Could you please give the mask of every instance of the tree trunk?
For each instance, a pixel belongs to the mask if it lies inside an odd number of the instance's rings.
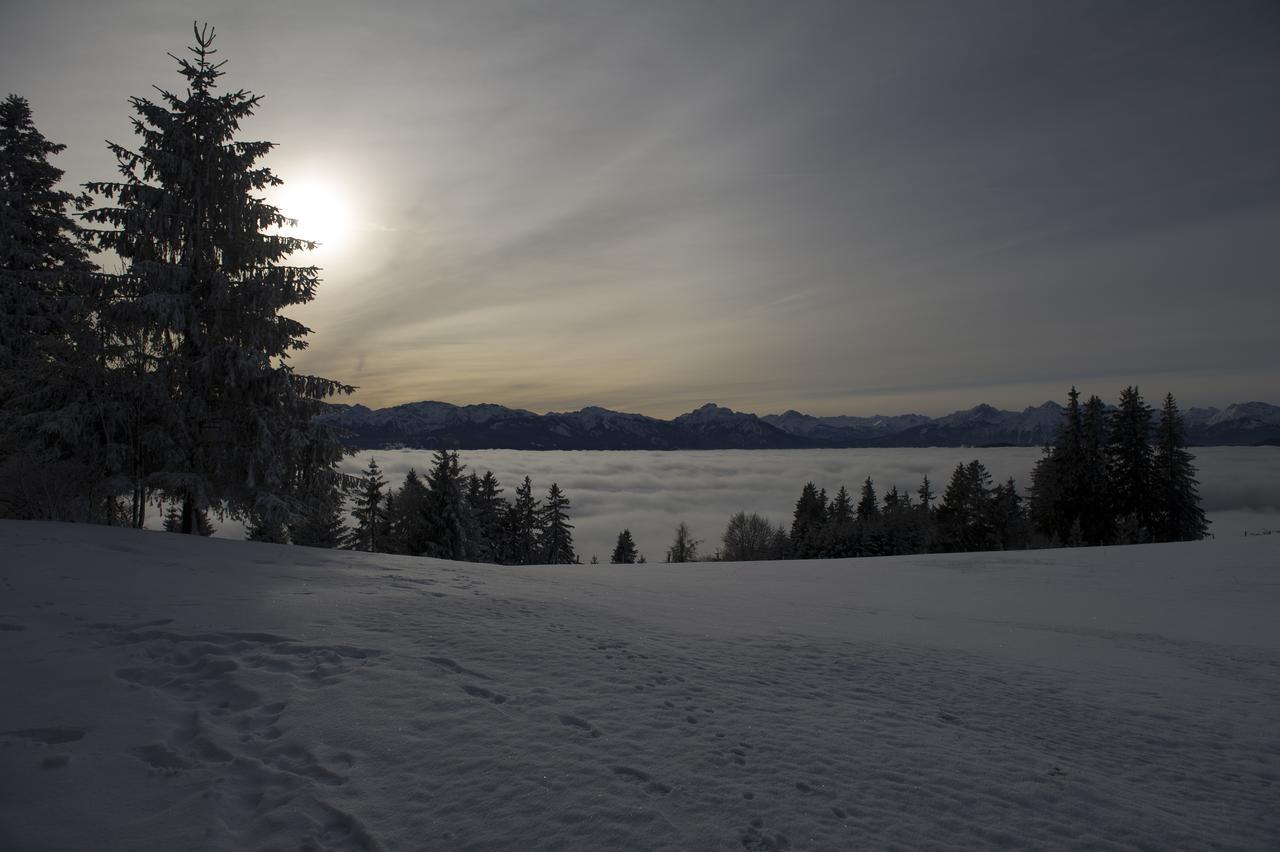
[[[181,532],[184,534],[194,534],[197,532],[196,525],[196,517],[193,500],[190,495],[184,495],[182,509],[182,523]]]

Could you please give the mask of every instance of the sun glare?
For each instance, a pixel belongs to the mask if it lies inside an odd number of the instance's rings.
[[[353,229],[349,202],[338,187],[330,182],[317,179],[303,179],[292,182],[287,181],[279,189],[273,202],[277,205],[283,214],[298,221],[296,226],[283,229],[288,235],[320,243],[319,251],[329,252],[338,249],[349,239]]]

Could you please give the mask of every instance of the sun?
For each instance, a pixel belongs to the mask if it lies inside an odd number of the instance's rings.
[[[297,226],[283,228],[282,232],[294,237],[319,243],[318,250],[326,253],[339,249],[348,241],[354,229],[350,202],[335,182],[319,178],[305,178],[282,185],[274,194],[273,202],[284,215],[297,221]]]

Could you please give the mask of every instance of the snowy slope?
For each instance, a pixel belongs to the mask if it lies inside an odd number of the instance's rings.
[[[502,568],[67,525],[2,522],[0,582],[0,848],[7,850],[166,849],[717,850],[911,848],[1267,849],[1280,847],[1280,677],[1280,535],[1181,545],[818,562]]]

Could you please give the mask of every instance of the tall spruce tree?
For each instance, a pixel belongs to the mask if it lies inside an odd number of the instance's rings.
[[[1026,547],[1029,543],[1029,530],[1022,498],[1019,493],[1014,479],[1010,477],[1004,484],[998,485],[991,493],[989,504],[994,544],[998,549],[1007,550]]]
[[[1068,395],[1068,403],[1053,444],[1047,447],[1032,472],[1031,505],[1032,522],[1038,530],[1064,544],[1079,543],[1081,534],[1081,510],[1084,497],[1082,488],[1084,460],[1083,443],[1083,419],[1077,389],[1073,386]]]
[[[408,472],[401,487],[388,501],[388,512],[390,532],[390,552],[411,555],[424,555],[429,545],[427,538],[425,508],[428,489],[412,467]]]
[[[214,29],[196,26],[191,59],[176,58],[186,91],[178,94],[161,89],[159,101],[131,98],[138,149],[108,143],[119,162],[121,180],[89,183],[85,186],[108,205],[86,211],[86,219],[109,228],[94,233],[97,244],[116,253],[127,265],[106,313],[115,336],[131,344],[140,379],[149,386],[150,456],[140,478],[183,503],[183,532],[195,532],[198,511],[211,507],[267,519],[300,516],[317,464],[333,472],[344,451],[331,428],[314,421],[324,399],[352,389],[334,380],[296,374],[287,362],[291,354],[305,347],[309,329],[280,311],[313,300],[318,282],[318,269],[282,263],[290,255],[315,244],[271,232],[292,223],[260,195],[281,181],[259,162],[272,148],[271,143],[236,140],[241,122],[255,112],[261,99],[243,90],[217,93],[223,63],[213,61]]]
[[[919,514],[913,503],[909,492],[900,492],[895,485],[884,495],[880,523],[882,541],[881,552],[885,555],[896,555],[920,552],[923,548],[923,531],[919,522]]]
[[[933,549],[935,536],[934,521],[934,508],[932,504],[936,496],[932,489],[929,477],[925,475],[917,492],[918,499],[917,510],[919,514],[920,544],[921,552],[929,552]]]
[[[533,496],[531,478],[526,476],[523,481],[515,490],[515,500],[508,510],[505,534],[506,561],[512,564],[522,565],[537,564],[540,556],[539,541],[539,520],[540,504]]]
[[[112,457],[100,426],[123,412],[102,389],[93,312],[97,280],[69,209],[81,209],[86,199],[56,188],[64,173],[48,161],[66,147],[49,141],[35,126],[28,101],[11,94],[0,105],[0,516],[114,521],[115,515]]]
[[[83,206],[85,198],[56,188],[64,173],[48,161],[66,147],[47,140],[35,126],[27,100],[11,94],[0,105],[0,415],[17,414],[9,405],[31,393],[39,392],[41,384],[59,379],[58,372],[71,362],[73,324],[77,319],[85,283],[92,266],[67,208]],[[12,422],[0,421],[0,425],[13,428]]]
[[[872,479],[867,477],[862,486],[858,503],[856,507],[856,519],[862,523],[872,521],[879,517],[880,511]]]
[[[573,526],[569,521],[570,502],[554,481],[548,491],[547,497],[539,516],[541,532],[540,539],[542,551],[542,561],[546,564],[570,564],[578,561],[573,546],[572,532]]]
[[[1200,504],[1193,456],[1185,447],[1184,429],[1182,419],[1172,394],[1166,394],[1156,432],[1156,443],[1154,455],[1154,504],[1155,538],[1159,541],[1189,541],[1203,539],[1208,531],[1208,523]]]
[[[624,529],[619,535],[610,559],[611,564],[635,564],[637,557],[637,549],[631,533],[629,529]]]
[[[796,504],[789,536],[793,553],[799,558],[804,559],[817,555],[819,534],[827,522],[827,508],[824,496],[820,494],[814,482],[809,482],[802,488],[802,493]]]
[[[467,499],[472,524],[473,546],[473,559],[482,562],[497,563],[503,561],[503,523],[507,504],[501,495],[503,490],[491,470],[479,477],[473,472],[468,482]]]
[[[1151,409],[1143,400],[1136,386],[1128,386],[1121,392],[1118,407],[1110,416],[1107,449],[1108,476],[1112,510],[1115,518],[1117,539],[1122,543],[1138,543],[1151,540],[1154,522],[1153,496],[1154,492],[1154,472],[1151,442]]]
[[[937,512],[938,530],[938,542],[942,551],[961,552],[993,549],[998,545],[992,520],[991,499],[991,477],[985,466],[975,459],[967,465],[961,464],[957,466],[947,487]]]
[[[464,561],[472,557],[472,543],[470,539],[471,523],[466,494],[465,479],[457,452],[437,449],[433,458],[433,466],[427,477],[425,499],[422,506],[425,541],[424,554],[450,560]]]
[[[1115,529],[1107,454],[1107,415],[1105,405],[1098,396],[1092,394],[1083,407],[1081,421],[1080,495],[1079,515],[1084,541],[1090,545],[1110,544],[1115,534]]]
[[[370,458],[370,462],[354,488],[352,515],[354,522],[346,541],[346,546],[353,550],[368,552],[380,552],[386,549],[389,530],[389,520],[387,510],[387,496],[384,492],[386,484],[375,458]]]

